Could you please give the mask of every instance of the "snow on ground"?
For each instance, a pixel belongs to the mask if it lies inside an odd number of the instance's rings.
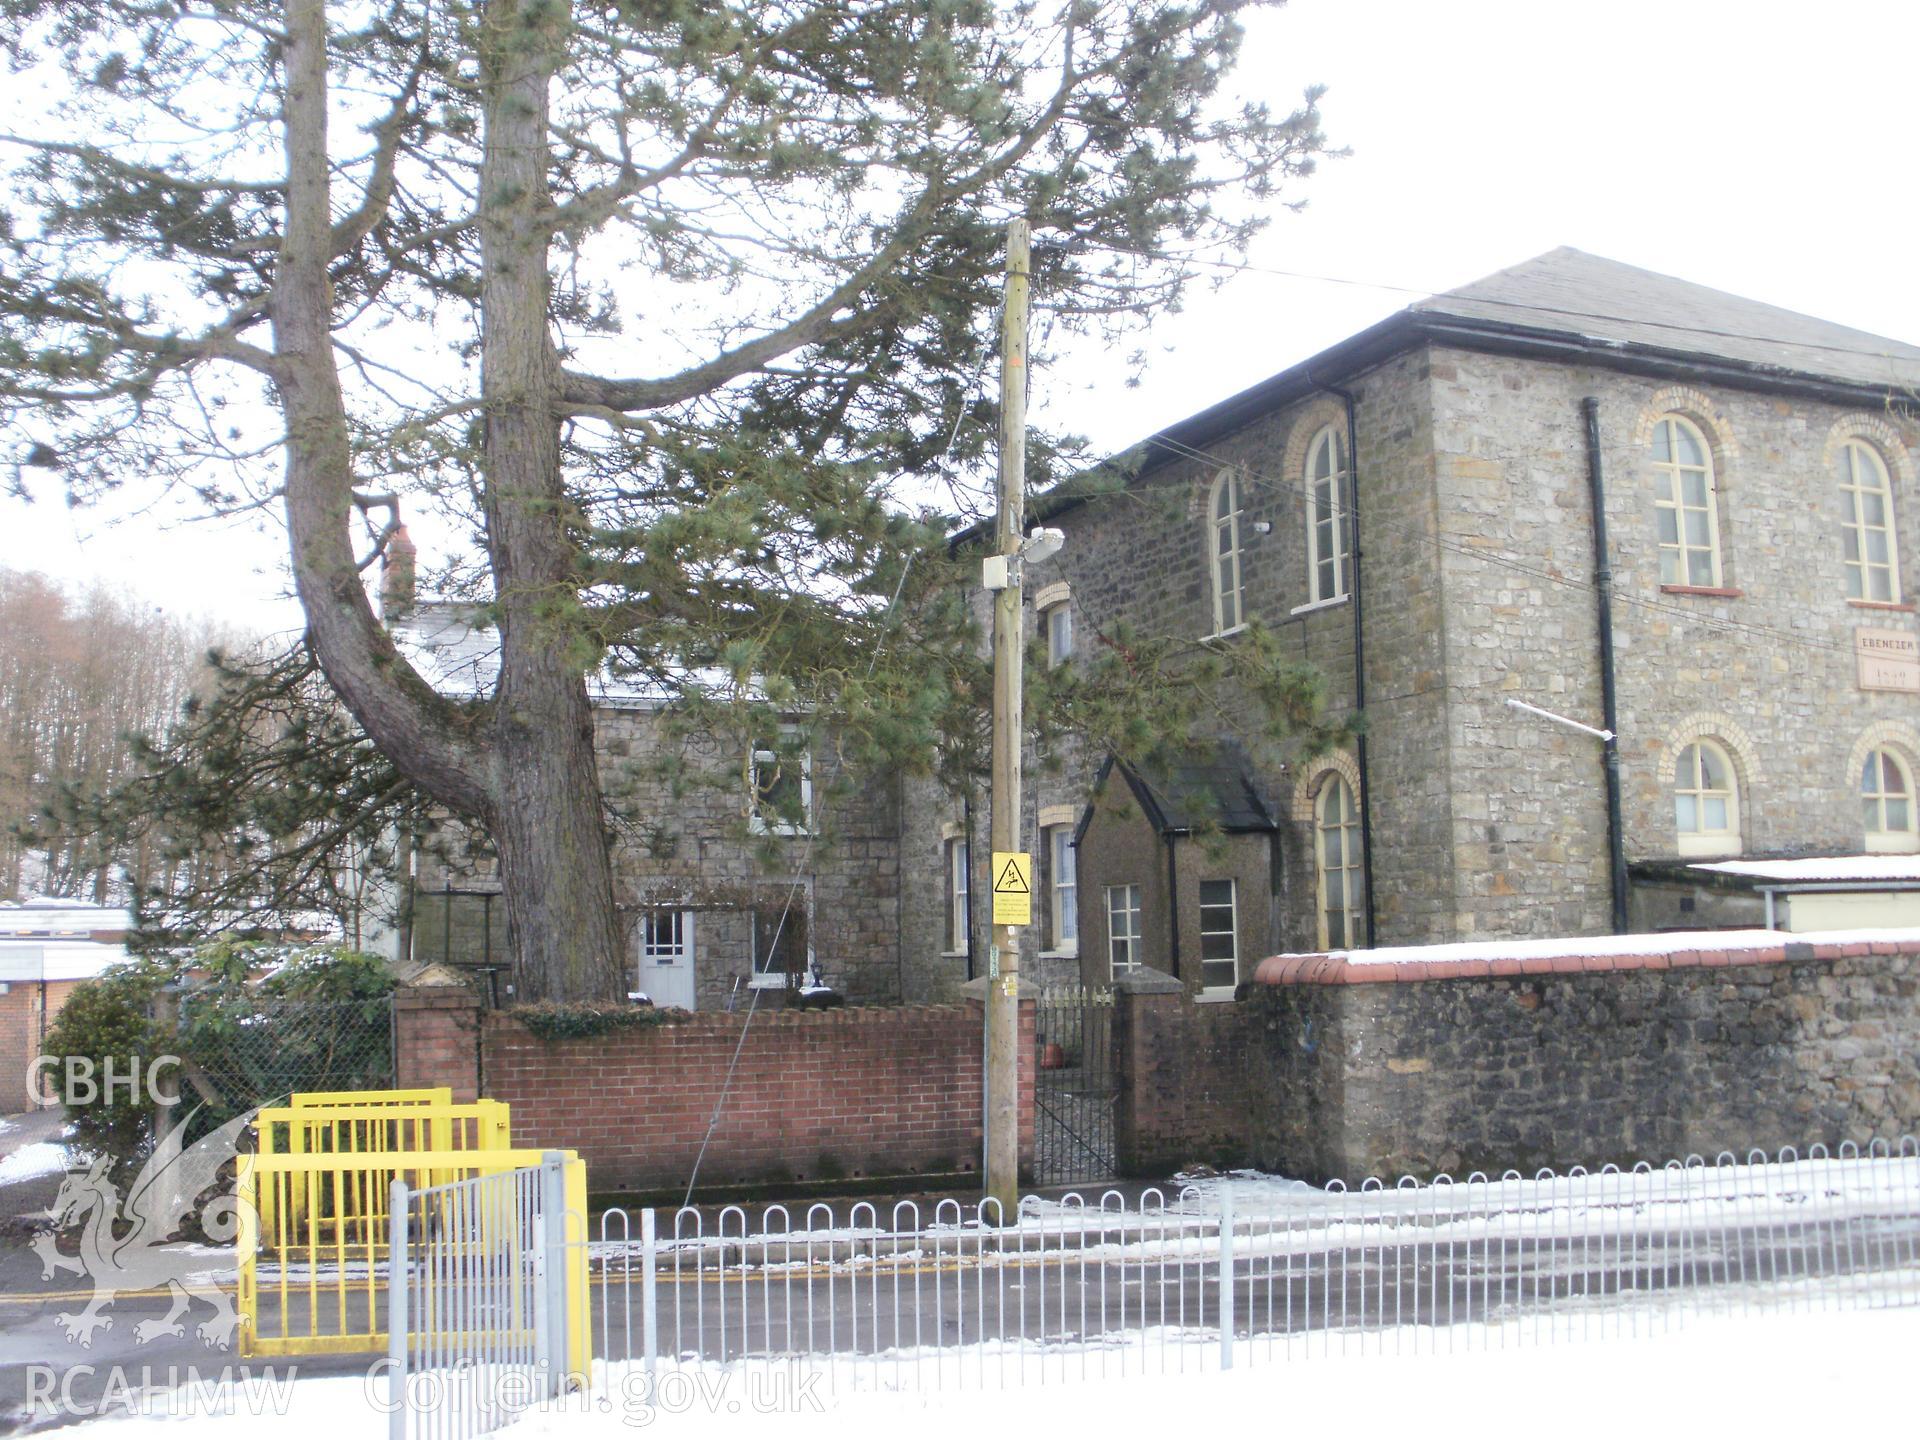
[[[48,1142],[36,1142],[21,1147],[0,1160],[0,1184],[10,1184],[42,1176],[64,1172],[68,1167],[67,1150],[64,1145]]]
[[[1582,1340],[1582,1317],[1564,1317],[1550,1339],[1532,1319],[1477,1331],[1474,1350],[1395,1354],[1396,1347],[1432,1346],[1434,1332],[1388,1331],[1343,1354],[1338,1341],[1301,1359],[1241,1362],[1230,1374],[1199,1369],[1217,1347],[1198,1343],[1167,1355],[1167,1372],[1003,1387],[990,1365],[985,1378],[939,1391],[870,1390],[834,1393],[796,1382],[797,1368],[684,1374],[651,1391],[632,1383],[561,1409],[528,1415],[501,1433],[505,1440],[606,1440],[652,1430],[713,1440],[757,1440],[777,1427],[781,1440],[929,1440],[1015,1426],[1022,1435],[1185,1436],[1201,1428],[1256,1427],[1263,1433],[1322,1435],[1366,1433],[1475,1437],[1526,1427],[1563,1440],[1617,1440],[1623,1428],[1765,1436],[1835,1430],[1866,1438],[1913,1433],[1912,1401],[1900,1383],[1920,1349],[1920,1307],[1857,1311],[1687,1312],[1683,1329],[1640,1322],[1638,1335]],[[343,1440],[382,1433],[389,1420],[376,1403],[382,1384],[357,1376],[300,1381],[278,1396],[256,1384],[276,1440]],[[78,1433],[97,1440],[258,1440],[264,1421],[242,1405],[239,1412],[89,1421]]]

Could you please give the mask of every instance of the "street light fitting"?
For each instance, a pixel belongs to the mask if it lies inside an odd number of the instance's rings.
[[[1064,546],[1064,532],[1056,528],[1035,528],[1022,543],[1019,552],[1020,557],[1025,563],[1040,564],[1058,554]]]

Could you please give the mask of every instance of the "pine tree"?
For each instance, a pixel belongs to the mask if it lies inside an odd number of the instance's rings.
[[[1201,260],[1241,253],[1271,199],[1325,150],[1313,96],[1281,113],[1221,96],[1240,43],[1242,1],[989,0],[487,0],[0,0],[18,84],[49,80],[58,101],[47,123],[16,137],[0,234],[0,421],[19,459],[54,468],[76,499],[122,484],[186,486],[211,508],[282,502],[312,652],[345,707],[408,786],[485,827],[499,858],[522,997],[599,998],[624,988],[586,675],[603,663],[674,686],[693,672],[752,678],[755,704],[835,717],[875,748],[923,765],[947,733],[974,723],[968,614],[943,596],[942,520],[901,488],[976,461],[993,439],[993,411],[975,383],[989,360],[1004,222],[1024,214],[1036,231],[1035,298],[1067,330],[1113,332],[1176,303]],[[473,705],[439,696],[397,649],[370,606],[361,577],[387,531],[356,532],[367,490],[392,490],[468,522],[486,563],[474,582],[501,634],[498,689]],[[1059,471],[1059,452],[1041,435],[1030,467],[1038,484]]]

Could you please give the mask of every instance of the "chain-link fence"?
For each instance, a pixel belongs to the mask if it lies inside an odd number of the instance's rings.
[[[189,1080],[214,1109],[232,1113],[275,1102],[294,1092],[381,1089],[393,1085],[392,1009],[390,996],[342,1000],[277,999],[248,995],[215,994],[183,996],[178,1019],[183,1058],[190,1064]]]

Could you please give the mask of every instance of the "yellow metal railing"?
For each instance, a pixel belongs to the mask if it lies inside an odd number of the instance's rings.
[[[289,1108],[328,1107],[332,1108],[407,1105],[412,1104],[453,1104],[452,1088],[447,1086],[403,1089],[318,1092],[297,1092],[290,1097]]]
[[[292,1355],[378,1351],[387,1346],[390,1183],[398,1176],[414,1189],[539,1165],[545,1151],[471,1148],[458,1150],[267,1152],[241,1157],[237,1232],[239,1340],[242,1355]],[[584,1375],[591,1359],[585,1165],[573,1152],[565,1152],[564,1172],[569,1368]],[[261,1261],[272,1260],[271,1273],[262,1281]]]
[[[500,1151],[511,1147],[509,1106],[494,1100],[453,1103],[445,1087],[432,1090],[298,1094],[287,1106],[263,1108],[256,1117],[259,1155],[346,1154],[364,1156],[409,1155],[421,1152]],[[281,1221],[277,1208],[283,1201],[294,1206],[288,1218],[296,1228],[310,1216],[326,1227],[341,1227],[350,1234],[368,1225],[382,1226],[387,1214],[387,1189],[396,1167],[389,1163],[384,1173],[377,1167],[338,1176],[329,1171],[314,1171],[284,1195],[269,1191],[260,1196],[262,1231],[270,1234]],[[437,1184],[456,1177],[450,1173],[431,1176],[423,1184]]]

